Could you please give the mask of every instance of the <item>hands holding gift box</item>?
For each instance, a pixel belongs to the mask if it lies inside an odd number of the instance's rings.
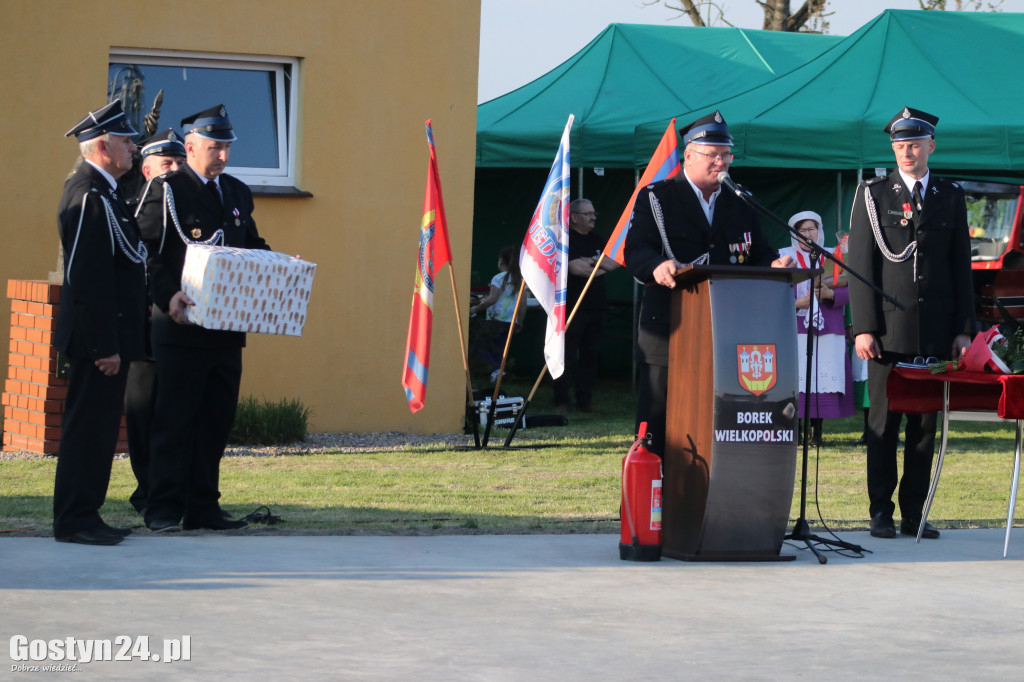
[[[188,306],[194,306],[195,302],[183,291],[178,291],[171,299],[169,306],[169,315],[176,324],[189,325],[193,324],[188,318],[187,310]]]

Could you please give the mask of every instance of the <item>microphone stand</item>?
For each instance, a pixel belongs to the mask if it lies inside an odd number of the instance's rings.
[[[805,359],[804,406],[800,510],[799,517],[796,521],[791,532],[783,539],[802,541],[815,556],[820,564],[826,564],[828,558],[819,553],[814,543],[826,545],[859,553],[864,551],[861,546],[843,541],[837,538],[829,539],[811,533],[806,517],[810,423],[810,405],[812,361],[815,335],[813,321],[814,302],[812,281],[811,300],[809,313]],[[804,236],[763,205],[746,189],[732,181],[727,172],[719,173],[719,182],[759,213],[769,217],[781,225],[801,243],[809,248],[811,262],[817,263],[822,256],[842,267],[902,310],[904,306],[878,287],[839,261],[831,254],[818,245],[815,241]]]
[[[761,214],[769,217],[782,226],[800,242],[807,246],[815,258],[822,256],[839,266],[865,284],[900,310],[905,310],[905,306],[882,289],[862,276],[857,272],[838,260],[830,253],[822,249],[813,240],[809,240],[757,200],[749,190],[733,181],[727,171],[722,171],[718,177],[719,182],[756,211]]]

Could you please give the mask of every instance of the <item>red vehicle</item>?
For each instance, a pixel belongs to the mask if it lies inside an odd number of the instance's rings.
[[[997,304],[997,300],[1015,319],[1024,319],[1024,235],[1022,231],[1022,219],[1024,215],[1024,187],[1010,184],[968,181],[959,181],[965,191],[971,236],[973,277],[978,319],[983,327],[1003,322],[1004,318]]]

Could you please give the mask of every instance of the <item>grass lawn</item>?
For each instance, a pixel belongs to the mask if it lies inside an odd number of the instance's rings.
[[[569,413],[569,426],[520,430],[509,449],[501,447],[507,430],[495,430],[489,449],[413,447],[403,450],[265,457],[230,457],[223,459],[221,482],[223,507],[240,516],[266,504],[285,522],[265,529],[262,525],[246,532],[352,534],[561,533],[618,532],[619,480],[620,462],[632,442],[634,397],[625,382],[605,382],[599,390],[596,414]],[[930,519],[937,527],[1001,527],[1005,520],[1012,467],[1013,431],[1009,424],[953,422],[950,445]],[[863,448],[854,444],[861,434],[862,416],[825,422],[825,441],[819,454],[810,450],[807,518],[813,530],[821,528],[818,511],[829,527],[842,530],[867,528],[867,507]],[[50,531],[54,458],[0,461],[0,529],[45,534]],[[135,485],[128,460],[116,460],[103,515],[110,524],[139,526],[142,522],[127,501]],[[551,413],[551,385],[542,385],[530,409],[533,414]],[[513,380],[506,386],[508,395],[527,396],[531,383]],[[799,514],[799,486],[793,499],[793,519]]]

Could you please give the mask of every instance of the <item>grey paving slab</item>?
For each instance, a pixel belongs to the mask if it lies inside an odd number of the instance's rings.
[[[630,563],[618,561],[616,535],[383,537],[218,536],[132,537],[113,549],[59,544],[48,538],[0,538],[0,670],[4,679],[34,678],[12,666],[77,665],[73,679],[459,680],[786,679],[1019,679],[1024,677],[1024,537],[1002,558],[1002,530],[946,530],[939,541],[875,540],[866,533],[843,533],[842,538],[872,550],[863,560],[833,556],[824,567],[805,551],[786,548],[797,560],[783,563]],[[21,641],[111,640],[116,655],[119,635],[136,642],[148,635],[151,652],[163,655],[163,641],[190,639],[190,661],[15,661]]]

